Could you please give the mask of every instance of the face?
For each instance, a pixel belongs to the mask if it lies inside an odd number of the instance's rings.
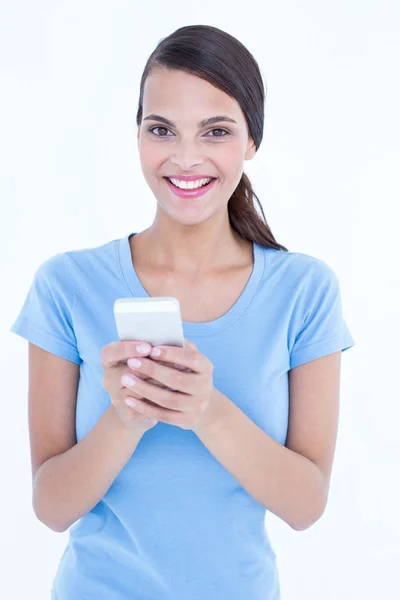
[[[158,203],[157,213],[165,214],[182,223],[198,223],[226,210],[228,201],[239,182],[243,172],[243,161],[252,159],[256,151],[253,140],[248,136],[247,124],[239,104],[232,98],[203,79],[181,71],[157,70],[148,76],[144,87],[142,122],[138,130],[138,146],[141,165],[144,176]],[[180,197],[174,194],[165,178],[181,175],[209,176],[217,179],[207,192],[197,197]],[[224,115],[236,122],[218,120],[210,124],[198,126],[200,122],[211,117]],[[170,121],[169,125],[159,119],[160,115]],[[145,119],[150,115],[156,115],[149,119]]]

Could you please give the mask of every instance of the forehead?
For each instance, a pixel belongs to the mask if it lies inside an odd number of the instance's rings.
[[[143,116],[153,113],[165,116],[176,122],[181,122],[185,119],[196,122],[202,119],[219,114],[225,114],[234,118],[239,122],[244,122],[240,107],[236,101],[223,91],[197,76],[180,71],[168,70],[156,70],[149,75],[145,83],[143,97]]]

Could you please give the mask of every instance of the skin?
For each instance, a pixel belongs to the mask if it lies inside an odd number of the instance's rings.
[[[196,76],[179,71],[157,70],[148,77],[145,84],[143,100],[143,119],[137,133],[138,150],[144,177],[157,200],[157,209],[154,221],[150,228],[136,235],[134,242],[153,265],[161,270],[164,265],[182,275],[201,275],[214,270],[220,265],[243,263],[243,258],[251,251],[249,242],[245,242],[231,230],[228,217],[227,202],[238,184],[244,169],[244,161],[253,159],[256,151],[253,140],[249,137],[245,117],[238,103],[222,91]],[[209,192],[198,198],[184,199],[174,195],[162,177],[176,175],[192,175],[203,174],[217,177],[217,181]],[[199,129],[197,124],[202,120],[217,115],[227,115],[238,123],[220,122]],[[144,120],[151,114],[160,115],[175,123],[177,127],[169,127],[158,120]],[[153,133],[147,130],[157,126]]]

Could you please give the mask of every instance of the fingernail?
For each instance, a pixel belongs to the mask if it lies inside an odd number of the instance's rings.
[[[142,362],[142,361],[136,358],[129,358],[127,362],[129,367],[133,368],[137,368],[141,366]]]
[[[151,350],[150,355],[150,356],[155,357],[160,356],[161,352],[161,350],[159,348],[155,347]]]
[[[131,397],[127,397],[129,398],[125,398],[125,400],[124,400],[127,405],[131,407],[135,407],[137,404],[135,400]]]
[[[150,352],[150,348],[152,348],[147,344],[140,344],[136,346],[136,350],[140,353],[146,353]]]
[[[121,380],[122,384],[126,386],[134,386],[136,383],[136,378],[130,375],[124,375]]]

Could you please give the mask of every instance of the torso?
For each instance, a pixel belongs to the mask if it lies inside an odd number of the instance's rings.
[[[197,278],[190,281],[186,279],[183,282],[182,277],[173,272],[168,273],[164,270],[160,272],[149,268],[143,268],[138,260],[134,259],[131,246],[132,259],[136,273],[142,285],[150,296],[173,296],[179,300],[181,309],[181,316],[183,321],[196,323],[209,322],[217,319],[229,311],[239,298],[243,291],[251,275],[253,268],[253,255],[252,244],[248,241],[247,252],[243,263],[228,270],[210,275],[201,279]]]

